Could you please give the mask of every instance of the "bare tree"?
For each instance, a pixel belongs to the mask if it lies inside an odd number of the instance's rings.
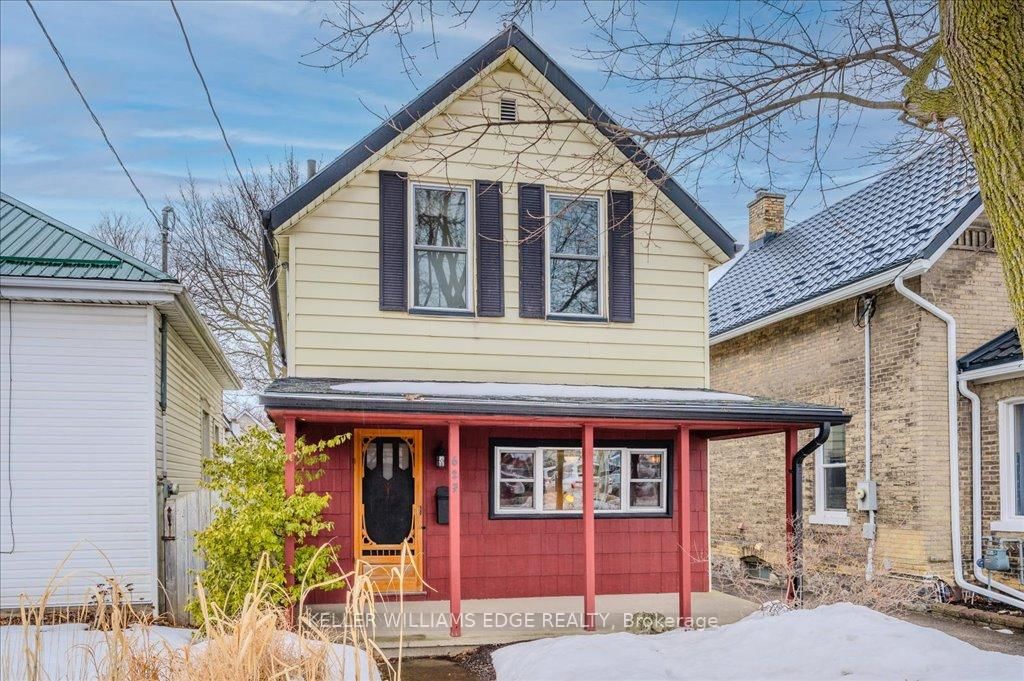
[[[854,0],[832,4],[773,1],[739,4],[726,20],[689,31],[672,25],[647,31],[641,20],[642,5],[629,0],[585,4],[595,39],[579,48],[580,55],[600,62],[610,79],[631,85],[643,102],[618,125],[577,112],[533,107],[540,114],[513,122],[488,120],[467,125],[450,124],[439,135],[461,140],[437,156],[438,163],[470,149],[465,140],[497,128],[519,129],[521,137],[555,136],[553,128],[596,126],[615,139],[635,139],[662,164],[669,175],[700,172],[710,160],[731,159],[738,179],[750,165],[767,171],[774,184],[779,166],[803,160],[808,171],[803,186],[815,179],[824,186],[827,172],[820,161],[841,128],[856,134],[860,117],[867,110],[889,112],[893,123],[894,141],[884,149],[890,163],[941,137],[961,146],[976,166],[1020,334],[1024,337],[1024,193],[1024,10],[1016,0]],[[392,39],[411,78],[418,73],[416,56],[437,45],[442,28],[458,28],[479,14],[492,10],[499,22],[527,21],[555,4],[536,0],[501,0],[488,4],[467,0],[388,0],[377,5],[338,1],[321,23],[326,35],[309,56],[326,55],[322,68],[343,68],[362,60],[379,39]],[[786,136],[793,129],[810,130],[805,141]],[[516,150],[517,165],[527,154]]]
[[[248,388],[257,388],[283,374],[276,348],[276,333],[272,320],[268,283],[278,273],[268,271],[263,249],[266,235],[254,206],[272,206],[298,185],[300,174],[294,157],[289,155],[283,162],[269,164],[264,170],[251,167],[244,184],[240,178],[224,181],[212,192],[203,191],[192,176],[180,186],[173,237],[173,272],[189,291],[240,377]]]
[[[150,221],[141,220],[134,216],[122,213],[105,212],[91,230],[94,236],[135,258],[155,267],[160,267],[161,253],[160,237]]]

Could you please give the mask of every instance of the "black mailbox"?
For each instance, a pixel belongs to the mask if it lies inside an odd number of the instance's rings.
[[[436,488],[435,494],[437,521],[439,525],[448,525],[449,521],[449,488],[446,486],[440,486]]]

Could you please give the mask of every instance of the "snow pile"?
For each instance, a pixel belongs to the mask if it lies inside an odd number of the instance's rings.
[[[457,398],[461,397],[494,399],[498,398],[624,400],[632,401],[657,400],[690,402],[711,400],[749,402],[755,399],[749,396],[706,390],[661,388],[641,388],[609,386],[563,385],[556,384],[414,381],[352,381],[331,386],[334,391],[372,395],[406,395]]]
[[[973,679],[1020,681],[1024,676],[1024,658],[981,650],[941,632],[902,621],[860,606],[839,604],[808,610],[799,610],[772,617],[759,612],[737,623],[716,629],[689,631],[677,630],[657,635],[644,636],[625,633],[559,637],[517,644],[494,651],[492,657],[499,681],[554,681],[584,679],[591,681],[635,681],[689,679],[715,680],[728,679],[847,681],[884,679],[929,681]]]
[[[28,679],[31,661],[26,657],[26,648],[38,651],[36,678],[58,681],[95,679],[106,666],[108,635],[101,631],[90,629],[85,624],[63,624],[28,628],[29,646],[25,645],[25,629],[20,626],[0,626],[0,679]],[[194,630],[161,626],[132,627],[126,631],[132,646],[148,647],[154,656],[159,657],[184,654],[186,648],[191,659],[201,654],[206,646],[205,641],[192,642]],[[331,644],[327,657],[328,679],[335,681],[381,681],[375,664],[365,653],[347,645]],[[285,646],[299,648],[300,641],[298,636],[286,632],[282,641]],[[325,645],[314,641],[306,641],[307,646]],[[357,665],[363,668],[357,676]]]

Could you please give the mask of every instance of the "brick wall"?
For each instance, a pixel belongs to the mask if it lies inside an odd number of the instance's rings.
[[[465,599],[540,596],[583,595],[583,536],[581,519],[488,519],[490,438],[524,438],[524,430],[489,428],[463,428],[461,436],[462,510],[462,595]],[[596,518],[596,588],[598,594],[675,592],[678,588],[678,512],[674,508],[671,518]],[[448,526],[438,524],[434,499],[436,487],[448,484],[447,469],[435,468],[432,452],[447,439],[447,429],[424,427],[424,511],[426,522],[424,538],[424,579],[429,586],[427,599],[448,598]],[[331,494],[330,504],[324,515],[336,527],[327,539],[341,548],[342,568],[351,571],[353,564],[352,442],[331,450],[324,477],[309,488]],[[697,445],[691,451],[691,546],[694,591],[708,591],[707,544],[707,452]],[[598,431],[596,440],[671,440],[672,433],[634,433],[622,431]],[[330,437],[335,433],[352,432],[354,427],[303,426],[299,431],[311,441]],[[579,439],[578,429],[529,430],[529,438]],[[334,602],[344,598],[342,591],[314,595],[310,602]]]
[[[876,564],[919,575],[952,573],[949,522],[949,476],[945,325],[917,307],[889,286],[877,292],[877,311],[872,321],[872,361],[873,477],[878,484]],[[847,481],[850,530],[858,533],[868,514],[857,511],[852,491],[864,475],[863,331],[853,324],[856,300],[849,299],[711,346],[711,386],[715,389],[842,406],[853,418],[847,429]],[[710,460],[712,554],[739,555],[757,543],[778,544],[784,535],[784,446],[781,437],[767,437],[711,444]],[[909,286],[954,315],[959,325],[958,356],[1011,327],[1012,319],[994,252],[951,248],[924,277],[908,281]],[[813,461],[805,462],[805,524],[815,507]],[[814,526],[826,532],[847,531],[843,528]],[[801,433],[800,443],[806,442],[812,433]]]

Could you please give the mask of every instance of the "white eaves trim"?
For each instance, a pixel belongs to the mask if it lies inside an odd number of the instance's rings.
[[[730,330],[711,337],[709,343],[714,345],[741,336],[758,329],[852,297],[866,293],[891,284],[900,273],[904,273],[908,276],[917,276],[924,273],[931,266],[928,261],[918,260],[908,264],[890,269],[819,296],[797,304]]]
[[[2,276],[0,282],[3,298],[12,300],[46,302],[66,302],[88,304],[118,304],[153,305],[168,318],[172,326],[189,346],[218,379],[224,389],[237,390],[243,386],[184,287],[177,282],[134,282],[103,280],[63,279],[44,277]]]
[[[1024,376],[1024,359],[1019,361],[1006,363],[994,366],[986,367],[959,373],[958,380],[971,381],[977,383],[985,383],[1011,379]]]

